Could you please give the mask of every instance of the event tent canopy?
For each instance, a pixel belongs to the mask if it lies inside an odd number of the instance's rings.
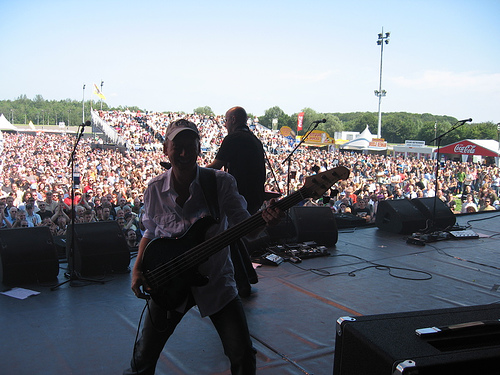
[[[499,142],[492,140],[477,140],[465,139],[440,148],[436,151],[442,154],[474,155],[489,157],[499,157]]]
[[[18,129],[8,121],[4,115],[5,114],[1,114],[0,117],[0,130],[13,130],[17,131]]]

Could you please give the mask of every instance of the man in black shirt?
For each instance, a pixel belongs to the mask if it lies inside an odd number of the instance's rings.
[[[206,167],[217,169],[223,168],[229,173],[235,177],[239,193],[247,200],[247,209],[251,215],[256,213],[261,207],[265,199],[264,194],[266,174],[264,151],[262,143],[252,132],[247,125],[248,118],[245,109],[237,106],[228,110],[225,116],[226,120],[225,124],[228,134],[224,139],[217,153],[214,161]],[[231,245],[231,255],[235,270],[235,276],[240,296],[244,297],[250,294],[250,283],[257,283],[257,274],[253,268],[247,251],[242,241],[238,241],[235,245]]]
[[[244,196],[248,205],[247,210],[252,214],[258,211],[264,201],[264,189],[266,174],[264,152],[261,141],[254,135],[247,125],[247,112],[241,107],[233,107],[226,112],[226,121],[225,126],[228,132],[221,145],[213,162],[206,167],[217,169],[223,168],[236,178],[239,193]]]

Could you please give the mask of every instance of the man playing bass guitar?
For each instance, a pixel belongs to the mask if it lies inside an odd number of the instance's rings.
[[[209,316],[219,335],[225,352],[230,361],[232,374],[255,374],[256,368],[255,354],[250,337],[246,319],[233,276],[233,268],[227,247],[207,252],[208,256],[192,253],[190,246],[209,238],[213,238],[228,228],[249,218],[244,198],[238,193],[235,179],[227,173],[210,169],[214,175],[216,200],[219,217],[210,227],[203,225],[204,231],[198,231],[200,219],[214,215],[209,202],[212,198],[207,193],[207,189],[200,180],[201,168],[197,164],[197,158],[200,152],[200,136],[195,123],[182,119],[173,122],[167,127],[163,150],[173,167],[150,181],[144,195],[144,213],[142,221],[146,229],[139,246],[137,259],[132,272],[132,290],[138,298],[148,299],[151,291],[152,299],[148,301],[150,312],[146,316],[141,336],[135,344],[131,365],[123,374],[154,374],[157,361],[164,346],[178,324],[189,309],[197,304],[202,317]],[[283,212],[278,208],[268,207],[258,214],[262,223],[273,224],[280,220]],[[171,281],[164,291],[154,291],[165,285],[166,275],[179,273],[180,277]],[[167,238],[172,241],[159,251],[153,245],[157,239]],[[163,264],[155,270],[154,263]],[[168,253],[174,253],[171,261]],[[180,241],[182,245],[177,246],[175,241]]]

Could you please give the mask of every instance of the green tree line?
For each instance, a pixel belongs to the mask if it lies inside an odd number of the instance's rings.
[[[438,136],[447,132],[459,121],[455,118],[450,116],[433,115],[428,113],[419,114],[400,112],[382,114],[381,136],[389,143],[403,143],[407,140],[423,140],[429,145],[434,144],[433,139]],[[335,132],[346,131],[362,132],[368,126],[371,133],[376,136],[378,128],[378,114],[374,112],[334,113],[319,113],[309,108],[304,108],[303,130],[298,132],[298,135],[304,135],[308,129],[310,124],[319,120],[326,119],[326,123],[320,123],[316,129],[325,131],[332,137]],[[444,137],[440,144],[444,145],[464,139],[490,139],[497,140],[499,136],[497,125],[491,122],[484,123],[474,123],[461,126]],[[289,115],[276,106],[266,110],[264,115],[259,118],[260,124],[272,129],[273,118],[278,120],[278,127],[287,126],[296,132],[298,113]]]
[[[94,109],[101,109],[101,101],[86,100],[82,106],[82,101],[68,99],[56,101],[57,100],[46,100],[40,95],[36,95],[34,99],[29,99],[26,95],[22,95],[14,100],[0,100],[0,112],[14,125],[27,125],[31,122],[35,125],[56,125],[63,121],[66,126],[78,126],[85,120],[89,120],[91,117],[90,113],[92,104]],[[138,107],[110,107],[104,102],[102,102],[102,110],[116,110],[123,111],[127,109],[134,111],[140,110]]]
[[[80,101],[70,99],[60,100],[46,100],[40,95],[36,95],[34,99],[30,99],[24,94],[14,100],[0,100],[0,112],[15,125],[27,125],[30,121],[35,125],[55,125],[62,121],[68,126],[76,126],[82,123],[82,119],[89,120],[90,116],[91,100],[85,101],[84,107]],[[422,140],[429,144],[435,137],[448,131],[457,123],[457,119],[450,116],[440,116],[427,113],[419,114],[400,112],[394,113],[383,113],[381,132],[383,138],[390,143],[402,143],[406,140]],[[378,119],[378,114],[374,112],[334,113],[319,113],[310,108],[304,108],[303,130],[297,135],[304,135],[312,122],[325,119],[326,123],[320,123],[316,129],[325,131],[333,137],[335,132],[346,131],[362,132],[368,125],[372,134],[377,135]],[[467,124],[460,127],[443,138],[441,145],[452,143],[462,139],[498,139],[497,125],[491,122]],[[260,124],[269,128],[273,127],[273,120],[277,119],[278,129],[286,125],[296,132],[298,113],[288,115],[277,105],[266,110],[263,116],[258,117]],[[122,111],[126,110],[137,111],[142,109],[135,107],[111,107],[106,103],[102,101],[102,109]],[[215,115],[208,105],[194,109],[192,113]],[[101,101],[92,101],[93,108],[101,109]]]

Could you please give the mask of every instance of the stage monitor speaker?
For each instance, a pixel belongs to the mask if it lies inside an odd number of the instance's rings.
[[[342,317],[337,319],[333,375],[363,374],[380,375],[392,374],[409,375],[437,375],[441,374],[468,375],[474,374],[491,375],[499,373],[498,363],[500,352],[500,326],[498,322],[500,311],[500,304],[483,305],[389,314]],[[442,330],[440,334],[436,332],[435,327]]]
[[[444,230],[454,226],[456,222],[456,217],[450,209],[442,200],[430,197],[428,198],[416,198],[411,200],[412,204],[420,210],[425,217],[433,222],[433,226],[434,230]]]
[[[333,246],[337,243],[338,237],[338,231],[336,221],[331,208],[327,206],[295,206],[290,209],[290,215],[295,226],[297,234],[296,242],[300,243],[304,242],[313,241],[320,245]]]
[[[409,199],[398,199],[396,200],[386,200],[378,202],[375,221],[377,227],[382,230],[395,233],[408,234],[426,229],[427,221],[426,217],[422,213]]]
[[[85,223],[81,223],[75,224],[75,237],[73,253],[71,255],[71,242],[72,226],[69,224],[66,234],[66,244],[67,256],[70,270],[80,273],[82,276],[91,275],[102,275],[112,273],[119,273],[128,272],[130,261],[130,252],[127,245],[124,233],[120,228],[116,221],[103,221],[105,222]]]
[[[266,226],[264,231],[267,236],[267,240],[268,244],[283,244],[287,243],[296,242],[297,236],[296,228],[293,222],[291,215],[287,211],[286,215],[278,224],[270,226]]]
[[[45,226],[38,226],[40,227],[4,229],[0,230],[0,279],[4,285],[24,284],[35,282],[47,282],[56,281],[59,273],[59,262],[57,252],[50,229]]]

